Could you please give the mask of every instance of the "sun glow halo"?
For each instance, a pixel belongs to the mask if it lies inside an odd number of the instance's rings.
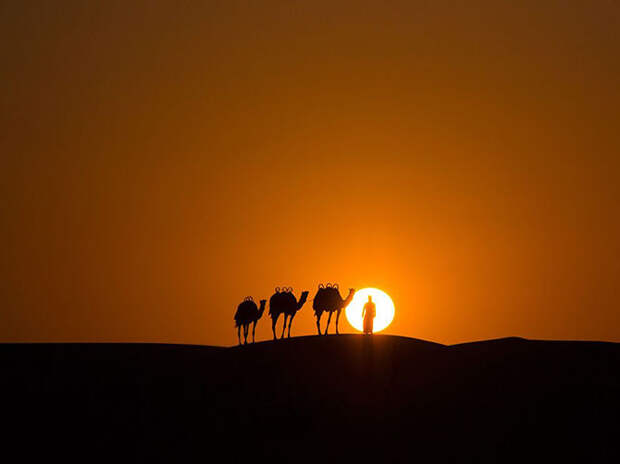
[[[394,303],[388,294],[376,288],[364,288],[356,292],[350,304],[346,308],[345,313],[348,321],[353,327],[359,331],[363,331],[363,322],[362,313],[363,307],[368,300],[368,295],[372,296],[372,299],[376,306],[376,316],[374,320],[374,331],[375,333],[385,329],[392,321],[394,317],[395,311]]]

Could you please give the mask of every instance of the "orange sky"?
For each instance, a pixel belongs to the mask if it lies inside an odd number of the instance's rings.
[[[512,335],[540,338],[619,340],[620,228],[620,6],[616,0],[523,2],[469,1],[225,1],[217,2],[39,2],[4,2],[0,7],[2,70],[0,76],[1,228],[0,341],[146,341],[229,345],[236,342],[232,318],[236,305],[247,295],[267,299],[277,284],[314,292],[319,282],[339,282],[342,288],[372,286],[388,291],[396,304],[396,318],[386,332],[448,343]],[[310,303],[295,318],[293,334],[315,333]],[[259,340],[271,336],[266,317],[256,330]]]

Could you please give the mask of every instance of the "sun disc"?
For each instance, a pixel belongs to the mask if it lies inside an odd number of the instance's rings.
[[[348,321],[353,327],[359,331],[363,331],[363,322],[362,313],[363,307],[368,300],[368,295],[372,296],[372,299],[376,306],[376,316],[374,320],[374,331],[375,333],[383,330],[390,325],[394,317],[395,311],[394,303],[388,294],[376,288],[364,288],[356,292],[350,304],[346,308],[345,313]]]

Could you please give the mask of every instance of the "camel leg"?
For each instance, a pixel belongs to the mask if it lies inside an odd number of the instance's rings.
[[[275,329],[278,317],[279,317],[279,314],[272,317],[272,329],[274,340],[278,339],[277,338]]]
[[[252,343],[255,343],[255,330],[257,321],[253,321],[252,336]]]
[[[286,314],[284,314],[284,321],[282,333],[280,338],[282,339],[284,336],[287,323],[288,315]]]
[[[328,333],[328,330],[332,315],[332,313],[330,310],[329,314],[327,324],[325,331],[325,335],[329,334]]]
[[[341,309],[338,309],[337,311],[336,322],[335,320],[336,328],[336,334],[339,335],[339,328],[338,330],[339,318],[341,313]]]
[[[294,314],[290,316],[288,327],[288,338],[290,338],[290,332],[292,323],[294,316]]]
[[[320,324],[320,320],[322,316],[322,312],[319,312],[316,317],[316,324],[319,336],[323,334],[321,334]]]
[[[240,333],[241,329],[241,325],[239,325],[238,327],[237,325],[237,329],[238,339],[239,345],[241,345]]]
[[[244,344],[247,344],[247,340],[249,328],[249,323],[245,324],[244,324],[243,328],[244,334]]]

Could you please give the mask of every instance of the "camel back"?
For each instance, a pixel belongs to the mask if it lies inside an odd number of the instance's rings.
[[[325,287],[320,286],[313,300],[313,308],[315,312],[324,311],[335,311],[341,306],[342,300],[339,292],[338,287],[329,285]]]
[[[250,319],[258,312],[258,308],[255,302],[247,299],[239,304],[236,312],[234,318],[235,322],[235,326],[239,326],[242,322]]]
[[[285,292],[281,293],[281,302],[283,309],[286,309],[294,307],[297,305],[297,301],[295,297],[292,292]]]
[[[293,293],[291,288],[284,287],[282,291],[278,292],[278,291],[271,296],[269,304],[269,315],[280,314],[285,312],[289,312],[297,307],[297,301]]]

